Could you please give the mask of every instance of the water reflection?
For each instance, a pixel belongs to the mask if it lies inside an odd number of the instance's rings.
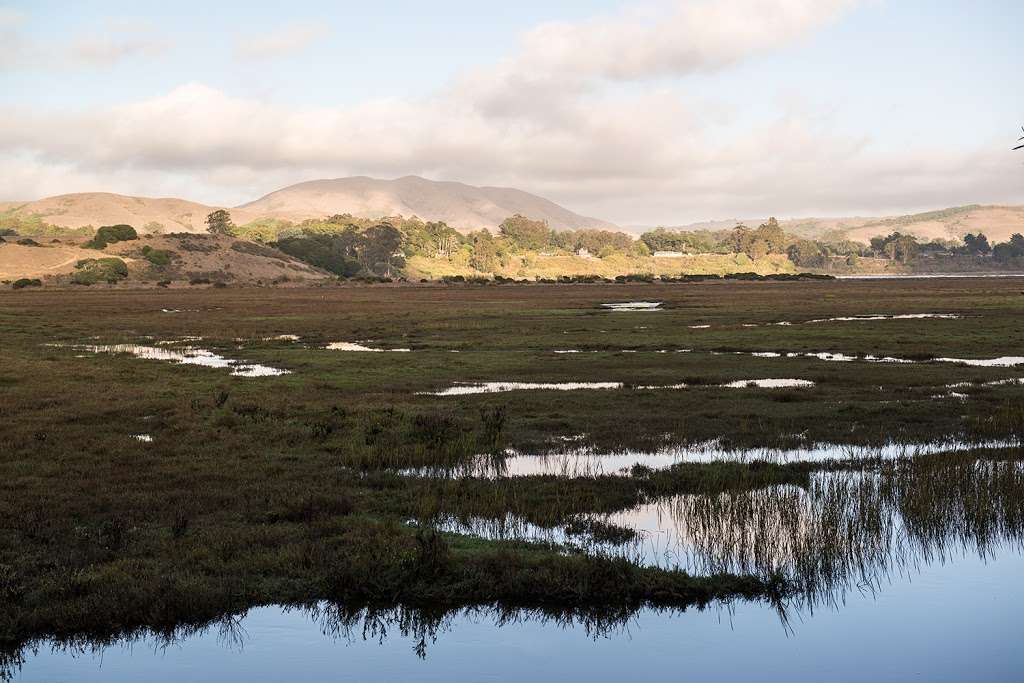
[[[512,449],[496,454],[479,454],[463,465],[406,469],[399,472],[406,476],[459,479],[464,478],[500,479],[510,477],[551,476],[565,478],[587,478],[607,476],[632,476],[633,472],[661,471],[680,464],[724,462],[752,463],[761,462],[777,464],[838,462],[843,461],[865,463],[946,453],[961,454],[971,450],[1013,448],[1020,444],[1015,440],[966,441],[954,439],[942,439],[929,442],[914,443],[896,442],[870,446],[836,443],[816,443],[787,448],[762,447],[740,448],[715,440],[693,444],[669,446],[651,451],[626,450],[604,451],[587,445],[550,453],[525,453]],[[579,435],[563,439],[567,443],[583,441],[586,436]]]
[[[162,361],[182,365],[192,365],[210,368],[229,369],[232,376],[251,378],[280,376],[290,374],[290,371],[272,367],[230,359],[205,349],[190,347],[184,347],[174,350],[158,346],[149,346],[133,344],[115,344],[113,345],[75,345],[74,349],[99,354],[127,354],[141,359]],[[179,342],[173,341],[166,343],[174,344]]]
[[[232,614],[198,625],[183,626],[168,632],[142,631],[115,639],[55,641],[38,641],[11,651],[0,650],[0,682],[17,680],[24,669],[31,669],[31,661],[43,656],[51,660],[78,659],[86,669],[90,659],[102,666],[103,659],[117,650],[129,650],[133,657],[149,662],[154,674],[161,669],[166,657],[197,642],[208,641],[224,652],[242,655],[253,645],[254,635],[246,625],[255,617],[269,617],[279,624],[287,623],[290,630],[303,632],[302,645],[308,644],[315,630],[325,645],[356,647],[367,645],[382,647],[394,642],[411,651],[417,660],[425,660],[440,638],[468,625],[484,626],[494,631],[505,628],[575,632],[592,641],[628,636],[630,627],[640,610],[627,608],[586,610],[530,609],[488,605],[435,610],[402,606],[376,607],[351,607],[337,603],[323,602],[310,605],[274,606]],[[273,681],[285,670],[304,678],[302,672],[293,668],[289,652],[282,650],[276,652]],[[682,615],[683,609],[644,609],[644,614],[663,616]],[[100,669],[96,680],[109,680]],[[280,632],[288,644],[290,633]]]
[[[744,379],[717,385],[699,385],[695,387],[682,383],[666,385],[635,385],[622,382],[532,382],[506,381],[476,382],[458,382],[446,389],[430,392],[419,392],[418,395],[424,395],[444,397],[529,391],[560,391],[564,392],[590,390],[598,390],[602,391],[628,389],[644,391],[669,390],[682,390],[692,388],[761,389],[809,388],[816,386],[813,381],[801,379],[779,378],[768,378],[764,379]]]
[[[52,642],[45,639],[0,652],[0,678],[33,681],[74,680],[299,680],[396,680],[416,678],[476,680],[497,670],[510,680],[525,678],[524,657],[542,679],[622,680],[630,674],[685,674],[703,680],[792,680],[792,662],[798,658],[806,676],[821,680],[860,680],[917,676],[927,680],[1011,680],[1019,671],[1024,655],[1014,646],[1024,595],[1019,589],[1024,543],[1024,470],[1020,450],[918,457],[881,464],[871,469],[817,474],[804,487],[784,486],[709,495],[679,495],[650,500],[634,509],[605,515],[587,515],[554,529],[533,528],[512,518],[497,522],[448,520],[452,528],[500,538],[528,538],[532,532],[574,545],[584,552],[629,554],[640,562],[710,574],[722,572],[783,576],[791,586],[783,603],[739,602],[686,613],[638,606],[568,610],[487,605],[446,609],[351,606],[330,603],[258,609],[164,632],[139,632],[127,638]]]
[[[125,681],[171,682],[373,681],[426,680],[446,683],[453,680],[618,681],[660,677],[692,680],[793,682],[795,661],[800,663],[797,679],[839,681],[890,680],[965,681],[1018,680],[1024,653],[1016,644],[1020,611],[1024,606],[1024,593],[1018,590],[1024,559],[1016,554],[985,563],[975,557],[929,568],[928,579],[902,583],[887,589],[883,600],[868,593],[853,593],[840,610],[822,610],[792,621],[790,630],[782,629],[772,604],[744,602],[685,612],[646,609],[624,614],[549,613],[487,607],[428,613],[401,608],[358,610],[327,604],[306,608],[267,606],[173,634],[72,648],[45,641],[18,653],[24,661],[20,675],[12,665],[6,672],[22,683]]]
[[[647,312],[660,311],[663,302],[656,302],[638,301],[636,302],[606,303],[601,304],[602,308],[615,312]]]
[[[811,477],[808,487],[781,486],[708,495],[680,495],[658,499],[629,510],[603,515],[579,515],[566,524],[547,529],[512,516],[496,520],[447,518],[442,525],[446,530],[495,539],[520,539],[558,543],[591,554],[624,556],[639,563],[704,575],[727,573],[784,578],[792,590],[791,597],[805,607],[837,603],[851,588],[875,590],[895,575],[914,571],[925,565],[972,553],[986,559],[1002,548],[1020,552],[1024,546],[1024,463],[1017,460],[979,459],[969,454],[909,458],[885,463],[873,471],[822,472]]]

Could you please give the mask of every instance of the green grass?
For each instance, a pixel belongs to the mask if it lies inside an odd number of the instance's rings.
[[[1019,387],[971,387],[967,401],[933,399],[947,384],[1024,377],[1024,369],[824,362],[805,358],[756,358],[727,351],[834,351],[919,358],[1020,356],[1024,333],[1020,285],[1011,280],[945,280],[928,282],[712,282],[688,284],[464,287],[351,286],[297,289],[0,291],[0,390],[6,415],[0,430],[0,519],[0,642],[14,652],[35,638],[81,636],[104,638],[142,628],[170,629],[266,603],[307,604],[326,598],[357,605],[416,605],[426,609],[495,603],[550,609],[632,609],[640,605],[683,606],[732,597],[776,598],[790,588],[767,576],[695,577],[537,545],[492,542],[432,532],[431,522],[445,516],[497,519],[509,514],[550,527],[676,495],[752,491],[779,484],[806,488],[816,465],[688,465],[635,477],[446,481],[400,477],[394,468],[459,465],[477,453],[512,448],[537,451],[561,448],[556,437],[585,435],[576,445],[611,450],[722,439],[737,445],[791,445],[794,438],[865,444],[955,436],[1012,437],[1020,434]],[[91,355],[62,344],[154,343],[186,336],[202,336],[201,345],[225,356],[287,369],[290,375],[258,379],[232,378],[226,370],[173,365],[121,355]],[[454,397],[420,395],[459,381],[622,381],[632,386],[687,382],[691,389],[537,392]],[[964,319],[799,324],[817,318],[864,313],[959,313]],[[726,390],[713,385],[768,376],[810,379],[817,385],[807,390]],[[379,348],[411,347],[413,353],[348,353],[323,350],[331,341],[358,341]],[[608,313],[601,302],[663,300],[664,312]],[[282,334],[301,335],[298,343],[273,338]],[[556,348],[593,352],[558,356]]]

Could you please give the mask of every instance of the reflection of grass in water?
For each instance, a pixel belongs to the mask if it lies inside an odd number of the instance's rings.
[[[285,613],[298,612],[315,623],[323,635],[330,641],[351,644],[362,641],[380,644],[395,637],[408,640],[418,657],[427,658],[429,647],[455,628],[457,620],[490,621],[497,628],[519,626],[527,624],[564,629],[581,629],[589,638],[596,640],[624,635],[639,610],[633,607],[614,606],[568,609],[555,606],[534,608],[488,605],[463,607],[355,606],[332,602],[286,605],[279,607]],[[29,654],[45,649],[78,657],[101,657],[107,649],[127,647],[142,653],[149,651],[157,658],[166,649],[188,647],[189,641],[214,633],[217,645],[229,651],[244,653],[250,635],[244,626],[249,611],[225,614],[212,619],[163,629],[140,629],[108,637],[84,637],[57,641],[36,640],[12,650],[0,650],[0,681],[15,681]],[[649,612],[675,614],[683,611],[647,608]]]
[[[1019,460],[980,459],[974,454],[945,454],[886,462],[871,472],[847,471],[814,475],[806,487],[782,486],[712,495],[682,495],[661,504],[660,510],[669,521],[682,555],[687,556],[695,569],[705,574],[732,573],[783,577],[792,591],[810,604],[833,601],[851,587],[874,588],[893,572],[908,572],[934,562],[944,562],[959,553],[976,553],[985,558],[1001,547],[1020,548],[1024,542],[1024,468]]]
[[[886,461],[868,461],[824,464],[826,470],[812,475],[808,464],[742,466],[725,463],[679,466],[663,472],[647,472],[634,479],[608,477],[569,480],[547,477],[491,482],[435,482],[448,507],[462,512],[442,518],[445,527],[496,539],[523,539],[575,548],[596,557],[614,557],[671,570],[680,568],[703,575],[754,575],[769,581],[784,581],[789,595],[807,606],[834,602],[852,588],[874,590],[895,573],[904,574],[967,552],[989,557],[1001,546],[1019,550],[1024,542],[1024,470],[1017,449],[998,451],[952,452]],[[658,533],[650,534],[635,515],[656,516]],[[718,476],[722,486],[699,491]]]

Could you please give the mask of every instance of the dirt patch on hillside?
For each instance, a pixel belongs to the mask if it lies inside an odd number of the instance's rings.
[[[199,234],[161,235],[146,236],[138,240],[113,244],[104,251],[111,255],[135,259],[137,263],[131,278],[146,281],[181,281],[208,280],[212,283],[245,284],[321,280],[331,277],[330,274],[267,246],[228,237]],[[170,261],[165,265],[159,265],[160,258],[153,259],[153,251],[166,253]]]
[[[20,278],[42,278],[70,273],[75,270],[75,265],[80,259],[95,258],[100,254],[95,250],[84,249],[77,245],[61,244],[42,244],[38,246],[23,246],[10,242],[0,243],[0,280],[12,280]]]
[[[129,283],[148,284],[180,282],[198,284],[274,284],[311,282],[331,278],[330,274],[267,246],[228,237],[203,234],[175,234],[160,236],[145,236],[140,239],[111,244],[102,250],[84,248],[80,243],[45,243],[38,246],[23,246],[12,242],[0,243],[0,280],[14,280],[20,278],[42,278],[55,285],[69,284],[69,277],[78,261],[112,256],[120,258],[129,266]]]

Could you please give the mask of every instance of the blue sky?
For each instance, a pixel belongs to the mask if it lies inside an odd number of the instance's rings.
[[[358,2],[222,3],[36,2],[0,4],[0,36],[9,47],[0,64],[0,162],[11,200],[65,192],[103,190],[146,195],[179,195],[213,203],[240,203],[292,181],[357,174],[393,177],[408,174],[479,184],[510,185],[545,195],[576,210],[625,223],[663,223],[757,215],[888,214],[973,202],[1024,203],[1024,155],[1009,153],[1024,120],[1023,51],[1018,48],[1024,3],[824,0],[692,0],[525,2],[499,7],[458,0]]]

